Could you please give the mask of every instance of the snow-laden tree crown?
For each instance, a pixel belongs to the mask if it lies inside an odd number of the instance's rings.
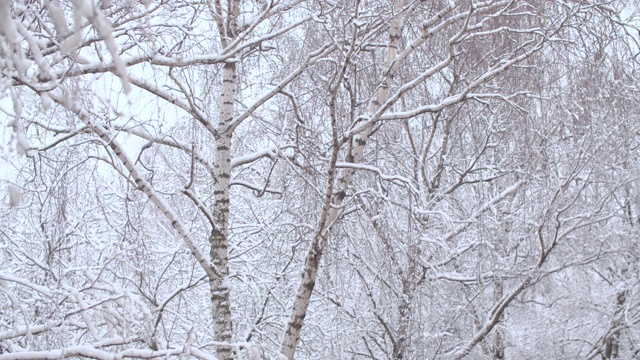
[[[0,0],[0,359],[337,359],[628,359],[640,356],[640,231],[640,9],[634,1],[435,0]]]

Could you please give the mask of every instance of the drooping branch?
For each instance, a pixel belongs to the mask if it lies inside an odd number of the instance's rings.
[[[208,261],[191,235],[178,216],[171,208],[164,199],[157,194],[153,186],[141,175],[142,173],[136,166],[123,149],[110,130],[101,125],[96,124],[88,113],[74,105],[67,108],[74,113],[94,131],[102,140],[105,146],[111,149],[127,170],[135,183],[138,187],[168,220],[177,232],[207,275],[211,278],[216,277],[218,273],[214,266]],[[57,103],[66,107],[67,104],[65,100],[55,95],[50,96]]]

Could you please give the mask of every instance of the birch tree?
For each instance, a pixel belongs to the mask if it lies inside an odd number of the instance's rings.
[[[17,3],[10,14],[8,4],[3,3],[7,47],[16,47],[23,39],[28,42],[28,53],[6,58],[15,62],[4,78],[16,88],[23,85],[41,96],[45,107],[52,102],[62,106],[73,120],[61,125],[55,118],[46,123],[30,117],[28,127],[47,132],[29,149],[31,158],[63,142],[99,143],[90,156],[109,165],[126,180],[128,186],[141,192],[191,253],[209,283],[213,342],[218,359],[228,359],[243,346],[234,344],[230,294],[232,281],[229,277],[229,217],[231,168],[256,161],[277,151],[278,147],[232,160],[233,133],[255,111],[277,94],[318,58],[331,49],[323,47],[311,53],[288,74],[280,78],[260,77],[260,81],[270,82],[267,89],[257,89],[254,79],[241,84],[237,66],[245,59],[254,58],[257,64],[278,59],[265,53],[276,48],[265,44],[311,21],[311,11],[297,10],[300,1],[287,1],[250,3],[213,1],[195,4],[179,3],[103,3],[99,5],[81,2],[46,5]],[[184,291],[201,283],[203,278],[199,275],[174,289],[160,293],[166,299],[160,304],[154,297],[150,307],[157,315],[154,327],[160,325],[167,304]],[[187,119],[206,133],[190,140],[177,139],[170,133],[181,128],[180,122],[170,116]],[[133,114],[127,110],[135,97],[174,108],[172,110]],[[193,327],[186,335],[187,339],[183,349],[167,351],[204,356],[191,346],[195,336]],[[235,107],[239,99],[236,91],[244,85],[254,87],[245,92],[252,104],[240,110]],[[162,355],[161,347],[172,347],[170,338],[163,345],[153,338],[144,341],[154,356]],[[200,214],[195,226],[187,224],[184,211],[189,207],[184,200],[191,200],[191,208]],[[149,152],[160,154],[168,167],[165,171],[157,167]],[[98,88],[113,82],[113,74],[121,83],[103,93]],[[151,122],[161,127],[163,122],[171,129],[169,133],[155,131]],[[30,61],[40,66],[33,75],[24,68],[30,66]],[[198,177],[201,170],[209,174],[209,181],[202,182]],[[199,195],[199,188],[213,195],[209,201]],[[90,93],[102,101],[91,106]],[[96,341],[101,340],[100,331],[91,330]],[[31,29],[18,20],[31,21]],[[13,97],[16,107],[24,100]],[[20,336],[20,332],[7,334],[10,338]],[[89,351],[105,346],[92,344]],[[217,34],[203,42],[205,34]],[[52,137],[64,133],[62,141]],[[98,80],[97,87],[86,82]],[[123,101],[129,105],[119,106],[116,101]],[[50,353],[29,355],[48,357]],[[243,186],[258,187],[244,182]],[[22,115],[15,112],[16,121]],[[58,54],[72,54],[65,58]],[[10,352],[18,351],[11,345]]]
[[[500,21],[525,11],[539,11],[531,4],[493,2],[481,5],[449,4],[426,6],[417,3],[396,1],[393,8],[376,8],[368,4],[358,3],[350,10],[340,10],[350,18],[344,32],[328,27],[329,38],[341,36],[337,42],[346,45],[326,86],[328,90],[327,115],[331,119],[330,155],[326,169],[327,186],[315,234],[310,243],[300,284],[294,303],[282,350],[289,359],[293,358],[296,345],[316,282],[321,256],[330,238],[333,226],[340,221],[350,202],[373,190],[354,186],[353,180],[357,172],[371,172],[382,181],[400,184],[415,202],[404,206],[416,209],[408,214],[427,213],[466,183],[483,183],[505,175],[480,166],[478,162],[493,145],[490,119],[486,138],[479,137],[480,142],[460,170],[452,166],[450,141],[456,112],[466,103],[476,101],[484,105],[494,99],[506,100],[525,93],[526,89],[515,89],[510,93],[493,93],[487,89],[500,89],[500,83],[509,71],[539,52],[562,28],[565,24],[583,10],[578,6],[561,9],[555,15],[556,22],[542,23],[533,16],[532,21]],[[388,355],[395,358],[404,357],[409,306],[416,287],[424,281],[427,266],[416,259],[423,251],[415,247],[407,256],[408,265],[403,265],[392,255],[390,260],[401,279],[403,299],[398,307],[399,323],[391,325],[378,314],[376,294],[363,278],[366,293],[371,299],[374,313],[390,338],[392,350]],[[412,173],[387,175],[378,166],[370,166],[363,155],[374,131],[391,133],[394,122],[404,123],[406,134],[401,135],[413,146],[413,158],[417,159]],[[444,249],[451,249],[446,243],[468,229],[468,224],[478,220],[485,212],[517,191],[527,179],[515,179],[512,184],[505,187],[477,207],[467,220],[444,235],[441,243]],[[416,149],[410,120],[430,113],[434,114],[430,138],[425,137],[421,152]],[[379,73],[367,73],[365,82],[375,79],[369,88],[358,81],[363,76],[358,73],[368,55],[365,49],[385,60]],[[394,253],[394,248],[389,242],[386,227],[378,225],[377,215],[368,210],[371,225],[389,253]],[[502,48],[503,52],[487,53],[482,43],[488,44],[508,34],[523,37]],[[465,354],[486,336],[498,322],[491,317],[460,353]],[[360,14],[361,8],[378,10],[377,18],[390,25],[382,33],[368,19],[375,10]],[[389,38],[383,50],[367,49],[366,41],[374,42],[379,33]],[[464,252],[478,246],[474,243],[453,247],[455,252]],[[523,280],[509,296],[514,297],[527,286],[529,280]],[[431,145],[437,130],[440,148],[432,155]],[[424,167],[431,156],[435,156],[436,167],[432,170]],[[498,317],[506,305],[499,302],[494,310]],[[459,174],[448,178],[445,172],[450,168]],[[428,19],[420,23],[410,21],[417,18]],[[360,204],[361,209],[367,214],[367,204]],[[412,225],[408,224],[402,229],[408,231]],[[423,56],[430,51],[430,59]],[[478,136],[478,130],[469,135]],[[343,160],[338,159],[342,152]]]

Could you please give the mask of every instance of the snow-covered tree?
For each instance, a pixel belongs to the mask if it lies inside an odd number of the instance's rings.
[[[0,175],[8,194],[0,212],[0,359],[193,357],[205,359],[326,358],[416,359],[429,358],[633,358],[639,353],[637,268],[639,92],[636,6],[623,1],[369,1],[260,0],[160,1],[0,1],[0,106],[5,124]]]

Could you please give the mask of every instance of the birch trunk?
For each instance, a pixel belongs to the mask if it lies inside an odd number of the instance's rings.
[[[214,325],[214,340],[228,344],[233,341],[233,328],[230,304],[230,290],[229,267],[228,263],[230,196],[231,164],[231,149],[233,130],[232,125],[234,114],[235,96],[237,85],[237,67],[235,61],[231,60],[223,64],[218,127],[215,136],[215,144],[214,187],[213,192],[215,202],[213,212],[215,226],[212,230],[210,240],[210,257],[218,276],[209,278],[209,282],[211,294],[211,308]],[[217,22],[222,48],[228,47],[237,34],[237,18],[240,4],[238,0],[227,1],[226,16],[224,20],[222,16],[223,12],[221,2],[215,1],[215,7],[219,15]],[[231,360],[235,357],[231,346],[219,346],[216,350],[217,358],[221,360]]]
[[[291,312],[290,318],[285,331],[281,349],[282,354],[289,360],[294,359],[296,349],[315,285],[321,258],[332,227],[342,214],[341,207],[351,183],[355,169],[345,169],[342,175],[336,181],[336,164],[339,147],[337,141],[335,112],[331,108],[334,134],[334,143],[332,156],[329,165],[327,180],[327,190],[325,196],[325,201],[315,235],[309,247],[306,257],[301,279]],[[406,0],[399,0],[395,2],[394,11],[395,15],[391,22],[386,60],[387,70],[385,77],[377,91],[377,95],[372,103],[371,110],[372,114],[376,112],[388,97],[388,90],[393,81],[394,74],[399,64],[396,62],[401,35],[402,26],[400,12],[404,6]],[[372,132],[374,123],[371,124],[352,137],[346,158],[347,163],[360,163],[367,142]],[[329,107],[336,106],[333,102]],[[332,101],[336,101],[334,95]]]
[[[230,175],[230,155],[231,135],[223,134],[216,139],[216,154],[215,175],[214,194],[215,202],[213,215],[216,227],[212,230],[210,240],[210,257],[218,276],[209,278],[211,294],[212,315],[214,323],[214,337],[217,342],[232,342],[232,325],[230,305],[230,288],[228,262],[228,235],[229,207],[230,201],[229,197]],[[230,347],[217,347],[217,357],[222,360],[232,359],[233,355]]]

